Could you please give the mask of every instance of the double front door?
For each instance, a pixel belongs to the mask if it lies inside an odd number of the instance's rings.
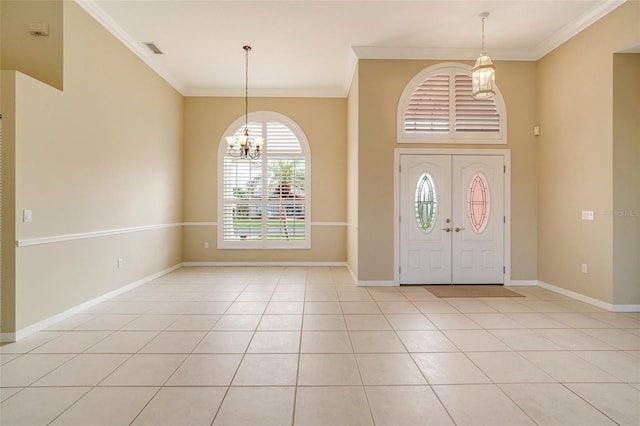
[[[400,269],[400,284],[499,284],[504,282],[504,157],[497,155],[411,155],[400,155],[400,242],[399,247]]]

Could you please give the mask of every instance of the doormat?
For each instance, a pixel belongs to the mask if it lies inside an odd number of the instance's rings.
[[[468,298],[489,297],[524,297],[524,296],[500,285],[424,285],[423,288],[436,296],[440,298],[449,298],[464,297]]]

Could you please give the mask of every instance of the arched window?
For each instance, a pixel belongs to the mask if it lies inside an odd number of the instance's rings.
[[[399,143],[429,143],[506,144],[506,110],[503,99],[498,89],[494,99],[480,100],[473,99],[471,95],[472,83],[470,66],[457,63],[444,63],[427,68],[416,75],[406,86],[399,101],[397,115],[397,134]]]
[[[300,128],[286,116],[273,112],[251,112],[247,118],[250,136],[262,136],[265,141],[261,158],[256,160],[234,158],[227,154],[227,144],[224,138],[220,141],[218,156],[218,248],[260,249],[281,248],[310,248],[310,153],[306,137]],[[244,130],[244,116],[229,125],[225,135],[242,134]]]

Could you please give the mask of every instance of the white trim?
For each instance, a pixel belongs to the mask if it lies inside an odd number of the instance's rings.
[[[351,226],[345,222],[337,222],[327,221],[325,222],[311,222],[311,226],[341,226],[346,227]],[[216,226],[219,224],[216,222],[185,222],[181,225],[188,226]]]
[[[158,59],[154,58],[147,48],[142,43],[135,39],[128,33],[108,14],[93,0],[75,0],[76,3],[129,49],[139,58],[177,91],[184,95],[185,88],[181,83],[169,70],[164,67]]]
[[[11,343],[16,342],[16,334],[14,333],[0,333],[0,343]]]
[[[55,236],[26,239],[16,240],[16,247],[22,247],[55,243],[76,240],[100,237],[115,235],[136,232],[177,227],[182,226],[184,223],[172,223],[170,224],[166,224],[150,225],[133,227],[99,231],[71,234],[67,234]]]
[[[612,305],[612,311],[615,312],[623,313],[634,312],[640,312],[640,304],[626,304],[622,305],[618,304],[619,305]]]
[[[534,60],[538,60],[569,40],[585,29],[611,12],[623,4],[627,0],[608,0],[604,1],[600,1],[592,8],[584,14],[569,24],[564,26],[549,38],[543,41],[532,53]]]
[[[477,148],[467,149],[445,148],[394,148],[394,281],[395,285],[399,285],[400,247],[400,231],[399,227],[400,205],[400,155],[486,155],[503,156],[506,169],[504,176],[504,215],[506,219],[504,231],[504,237],[503,258],[505,270],[503,284],[507,286],[511,285],[511,149],[487,149]]]
[[[254,267],[285,267],[290,266],[294,267],[298,266],[321,267],[342,267],[347,266],[346,262],[333,262],[311,261],[307,262],[303,261],[276,261],[272,262],[266,261],[258,262],[260,261],[197,261],[193,262],[183,262],[183,266],[188,267],[233,267],[237,266]]]
[[[16,341],[49,327],[59,322],[98,304],[113,298],[167,274],[177,269],[181,268],[184,264],[180,263],[173,266],[153,274],[114,290],[57,314],[53,316],[21,329],[14,333],[2,333],[0,336],[0,342]],[[5,340],[6,337],[13,338],[13,340]]]
[[[352,46],[354,52],[359,59],[410,60],[444,60],[448,61],[459,60],[467,60],[472,61],[477,59],[479,52],[477,48],[439,48],[417,47],[394,47],[372,46]],[[534,56],[534,52],[530,51],[492,48],[489,53],[493,60],[512,61],[534,61],[538,59]]]
[[[576,292],[559,287],[540,281],[538,281],[538,286],[546,289],[572,298],[576,300],[590,304],[612,312],[640,312],[640,305],[636,304],[613,304],[589,297]]]
[[[22,247],[54,243],[75,240],[100,237],[114,235],[144,231],[182,226],[184,223],[174,223],[168,224],[150,225],[126,228],[115,229],[72,234],[66,234],[55,236],[16,240],[16,247]]]
[[[533,287],[538,286],[538,281],[536,280],[511,280],[508,285],[505,282],[504,286],[516,287],[535,286]]]
[[[345,88],[341,87],[317,88],[290,88],[286,89],[272,88],[251,88],[251,98],[276,97],[290,97],[297,98],[301,97],[320,98],[345,98],[348,94],[348,84]],[[186,97],[245,97],[244,89],[236,88],[210,87],[194,87],[185,87],[181,94]]]
[[[360,287],[396,287],[400,285],[398,284],[392,280],[388,280],[370,281],[360,280],[362,281],[357,281],[357,286]]]

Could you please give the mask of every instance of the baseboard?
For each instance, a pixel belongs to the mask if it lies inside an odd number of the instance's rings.
[[[186,267],[211,266],[217,267],[234,266],[259,267],[287,266],[298,267],[342,267],[347,266],[346,262],[307,262],[303,261],[283,262],[255,262],[249,261],[229,262],[207,261],[202,262],[184,262],[182,265]]]
[[[0,333],[0,343],[8,343],[15,342],[16,340],[16,334],[14,333]]]
[[[530,286],[538,286],[538,281],[536,280],[512,280],[507,284],[505,283],[504,287],[511,287]]]
[[[612,311],[615,312],[619,313],[623,313],[640,312],[640,304],[614,304],[613,307]]]
[[[360,287],[394,287],[395,285],[394,281],[393,280],[383,281],[368,281],[360,280],[362,281],[357,281],[357,286]]]
[[[98,304],[129,291],[144,284],[160,277],[182,267],[182,262],[171,267],[131,283],[93,299],[76,306],[46,319],[19,330],[14,333],[4,333],[0,334],[0,341],[1,343],[18,341],[25,337],[49,327],[59,322]]]
[[[614,305],[582,294],[546,283],[542,281],[538,281],[538,286],[554,292],[571,298],[606,310],[612,312],[640,312],[640,305]]]

